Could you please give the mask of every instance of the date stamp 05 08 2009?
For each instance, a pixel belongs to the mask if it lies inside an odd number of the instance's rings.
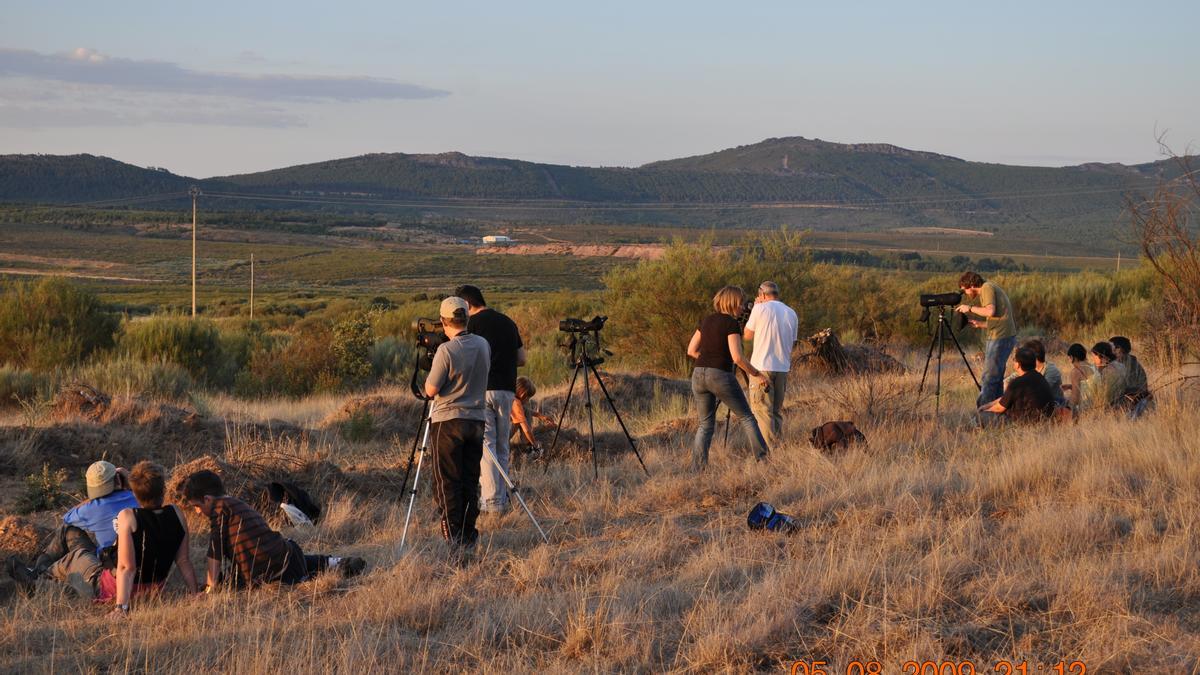
[[[1025,661],[998,661],[980,666],[971,661],[906,661],[902,663],[899,673],[903,675],[981,675],[986,672],[1001,675],[1086,675],[1088,669],[1082,661],[1061,661],[1051,664],[1030,664]],[[789,675],[884,675],[885,670],[879,661],[851,661],[842,672],[835,672],[826,661],[816,660],[812,661],[793,661]]]

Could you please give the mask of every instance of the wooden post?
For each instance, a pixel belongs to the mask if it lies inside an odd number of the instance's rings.
[[[250,319],[253,320],[254,314],[254,274],[255,270],[254,265],[254,254],[251,252],[250,267]]]
[[[197,246],[197,199],[200,194],[199,187],[192,187],[189,191],[192,201],[192,254],[191,277],[191,315],[194,319],[197,315],[196,276],[197,264],[196,260]]]

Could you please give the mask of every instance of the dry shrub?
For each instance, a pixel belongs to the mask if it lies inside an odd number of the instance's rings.
[[[399,437],[411,437],[420,421],[421,405],[412,395],[373,395],[348,399],[342,407],[318,423],[319,428],[336,430],[352,440],[365,440],[370,439],[383,440]],[[365,420],[366,430],[362,433],[353,431],[358,425],[363,425]]]
[[[904,367],[898,360],[876,347],[860,344],[842,344],[834,331],[829,327],[805,339],[807,349],[802,348],[793,355],[793,365],[809,369],[814,372],[830,375],[904,372]]]
[[[10,555],[17,555],[27,558],[34,556],[40,549],[41,543],[51,531],[47,528],[41,527],[28,519],[16,516],[7,516],[0,520],[0,557],[6,558]]]
[[[875,425],[908,421],[918,417],[918,409],[922,401],[917,395],[909,378],[867,375],[847,378],[839,381],[827,391],[827,397],[839,411],[843,419],[851,420],[860,425],[867,424]]]

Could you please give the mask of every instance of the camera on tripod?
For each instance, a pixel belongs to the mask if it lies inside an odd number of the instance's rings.
[[[934,307],[939,309],[939,313],[944,314],[947,307],[954,307],[962,303],[962,292],[948,292],[946,293],[920,294],[919,298],[922,311],[918,322],[928,323],[931,317],[931,311]],[[960,314],[955,330],[961,330],[966,327],[968,319],[965,314]]]
[[[922,311],[919,321],[926,323],[931,342],[920,384],[918,394],[923,392],[931,361],[936,350],[937,355],[935,400],[935,414],[940,412],[942,359],[947,339],[954,344],[978,389],[979,383],[955,332],[961,331],[967,326],[968,318],[966,314],[954,312],[954,308],[962,302],[963,294],[957,291],[944,293],[920,294],[919,299]],[[946,316],[948,309],[958,315],[956,328],[952,328]],[[937,317],[936,326],[931,322],[935,308]]]
[[[598,365],[604,363],[604,355],[612,355],[601,347],[600,332],[609,317],[597,315],[590,320],[584,320],[576,318],[567,318],[559,321],[559,330],[567,335],[559,342],[559,346],[568,360],[568,366],[574,366],[581,362],[591,365]]]
[[[435,353],[439,347],[449,341],[439,319],[418,318],[413,320],[412,327],[416,344],[414,373],[410,385],[413,393],[417,398],[423,400],[427,398],[418,383],[419,373],[430,371]]]

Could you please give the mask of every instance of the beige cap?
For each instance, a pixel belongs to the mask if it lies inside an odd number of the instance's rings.
[[[469,312],[469,306],[466,300],[455,296],[446,297],[441,303],[440,308],[440,316],[443,318],[451,318],[463,320],[467,319]]]
[[[86,483],[88,498],[95,499],[106,496],[113,492],[115,487],[116,467],[109,462],[101,460],[90,465],[86,473]]]

